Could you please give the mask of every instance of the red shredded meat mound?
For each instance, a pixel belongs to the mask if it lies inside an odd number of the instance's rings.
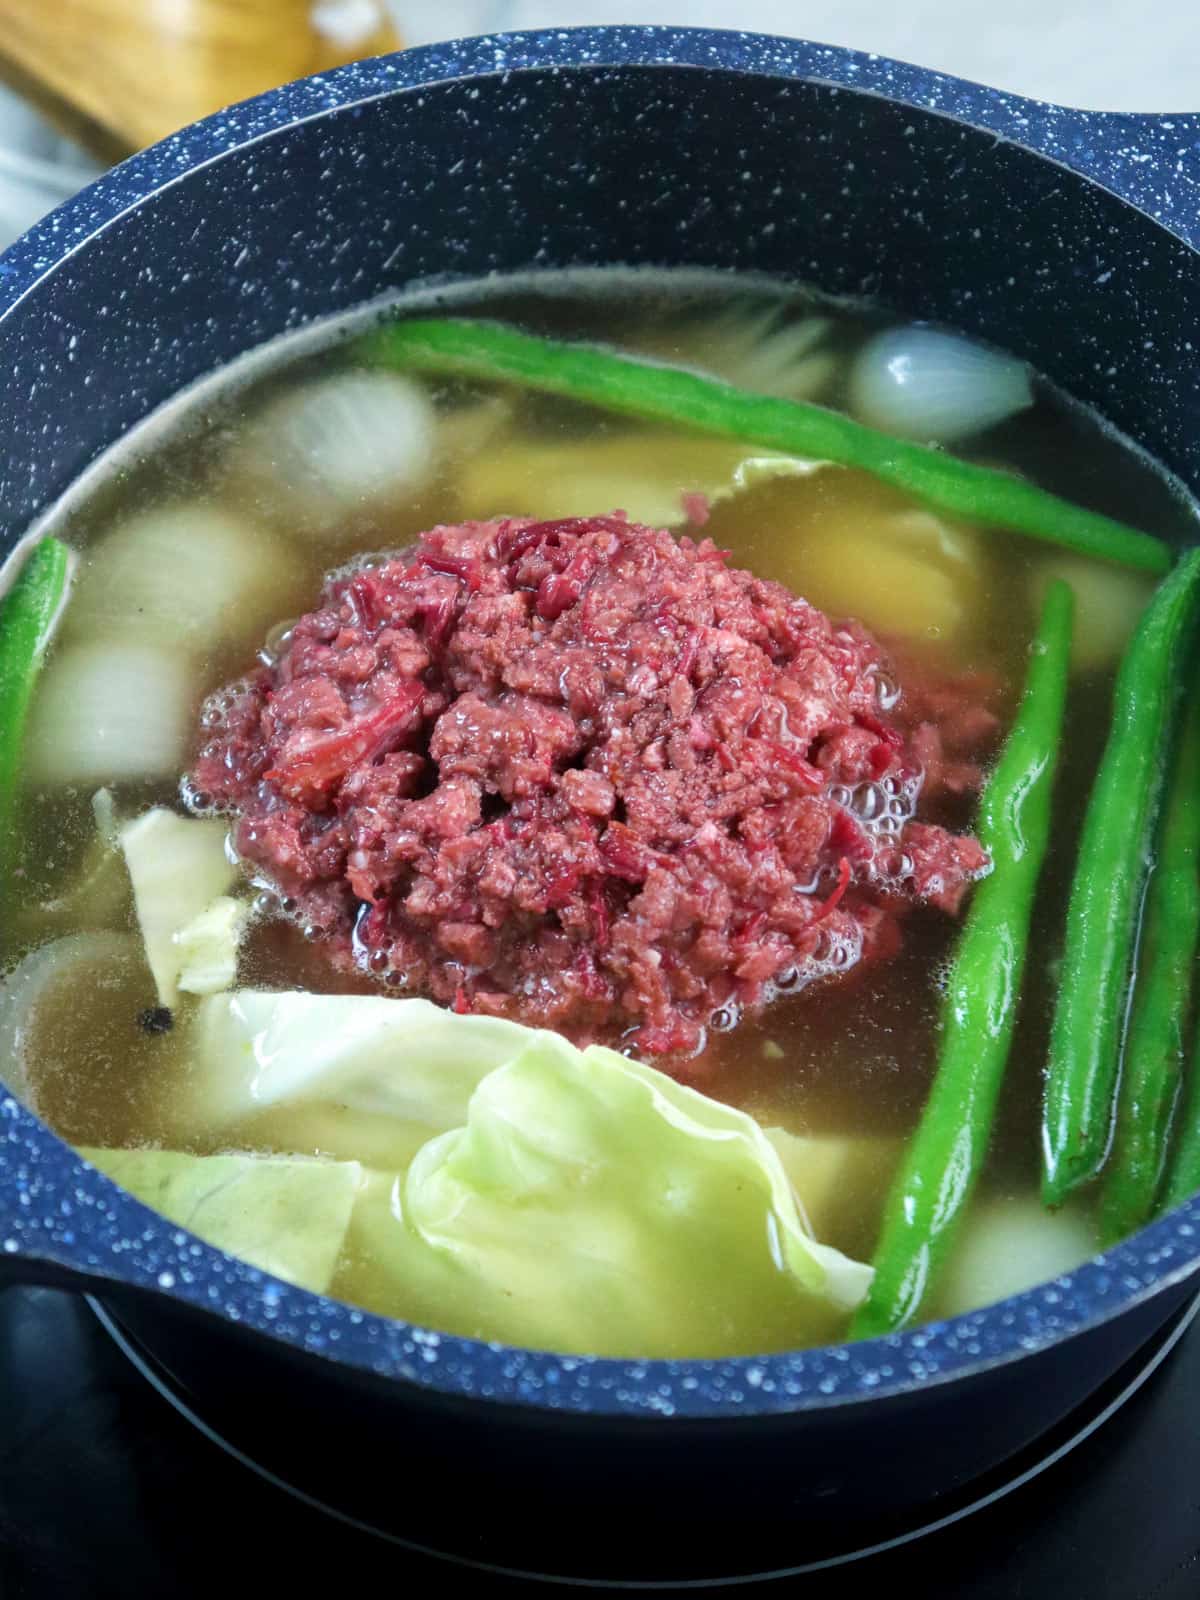
[[[922,692],[938,709],[932,721],[902,720],[895,677],[878,644],[855,624],[836,624],[779,585],[726,566],[727,552],[612,516],[549,522],[517,520],[434,528],[413,550],[331,579],[317,609],[295,623],[273,663],[210,699],[203,714],[204,740],[188,782],[195,805],[233,812],[238,853],[342,964],[463,1010],[490,1012],[655,1054],[695,1055],[711,1026],[729,1027],[745,1009],[898,948],[900,917],[918,901],[956,913],[968,884],[990,865],[978,841],[917,816],[926,771],[951,793],[979,784],[978,755],[995,733],[996,718],[953,683]]]

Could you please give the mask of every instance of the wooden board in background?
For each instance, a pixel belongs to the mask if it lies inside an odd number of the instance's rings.
[[[0,76],[37,103],[64,129],[106,158],[128,154],[215,110],[289,80],[400,47],[392,25],[381,20],[372,33],[346,48],[319,33],[311,23],[311,0],[0,0]]]

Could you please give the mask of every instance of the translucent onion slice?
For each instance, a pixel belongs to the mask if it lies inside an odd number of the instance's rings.
[[[29,1045],[46,1008],[78,1008],[79,997],[111,985],[115,976],[127,977],[137,959],[137,943],[131,935],[111,932],[80,932],[40,946],[25,956],[0,982],[0,1075],[7,1087],[36,1108],[34,1089],[28,1069]]]
[[[102,787],[93,795],[91,807],[96,826],[81,855],[59,879],[55,890],[41,898],[6,907],[6,919],[25,942],[45,939],[55,934],[81,930],[119,929],[128,925],[130,906],[130,884],[117,841],[118,826],[114,798],[110,790]]]
[[[848,396],[850,409],[859,420],[891,434],[924,442],[949,443],[975,435],[1034,403],[1029,368],[1016,358],[991,350],[955,334],[920,326],[887,329],[867,340],[854,359],[849,373]]]
[[[248,425],[236,453],[234,471],[250,479],[265,512],[283,528],[319,538],[330,534],[356,513],[375,510],[420,492],[433,474],[438,431],[433,407],[423,388],[403,376],[381,371],[345,371],[292,388],[271,402]]]
[[[89,841],[81,860],[69,875],[61,892],[35,903],[13,908],[7,913],[22,932],[41,937],[71,928],[93,929],[121,928],[128,919],[130,892],[128,878],[122,858],[109,842],[98,836]]]
[[[255,631],[277,615],[281,573],[287,560],[276,537],[217,506],[192,502],[155,508],[120,524],[98,541],[83,563],[66,623],[72,638],[136,638],[206,652],[224,639]]]
[[[824,346],[834,324],[831,319],[820,315],[790,316],[784,303],[739,300],[714,313],[692,313],[665,327],[628,341],[632,348],[673,365],[685,366],[758,393],[794,400],[814,401],[830,384],[838,367],[837,358]]]
[[[199,687],[189,657],[144,642],[116,640],[64,647],[48,662],[32,708],[26,747],[26,775],[32,782],[101,784],[176,776],[184,762]]]

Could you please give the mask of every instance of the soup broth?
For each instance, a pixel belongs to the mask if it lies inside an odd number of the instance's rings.
[[[25,1031],[13,1081],[62,1138],[83,1148],[320,1156],[388,1172],[397,1165],[388,1118],[343,1117],[333,1103],[262,1103],[216,1124],[197,1117],[196,995],[183,992],[165,1009],[146,961],[126,864],[111,832],[157,807],[193,821],[204,801],[180,782],[193,765],[205,698],[279,654],[293,620],[313,611],[329,574],[411,546],[426,529],[482,518],[628,516],[730,551],[727,565],[776,582],[834,618],[858,620],[888,650],[899,683],[972,683],[996,720],[970,759],[992,763],[1020,698],[1045,581],[1068,570],[1077,589],[1077,643],[1054,806],[1053,834],[1034,910],[1021,1010],[985,1171],[955,1255],[924,1314],[961,1311],[1076,1264],[1099,1247],[1090,1196],[1041,1222],[1036,1200],[1042,1082],[1066,902],[1084,808],[1107,732],[1115,664],[1152,581],[1021,536],[941,517],[853,467],[783,467],[767,453],[525,390],[459,379],[421,380],[428,404],[411,425],[424,432],[406,458],[402,416],[372,420],[372,390],[340,390],[322,415],[319,387],[366,374],[355,340],[381,313],[376,309],[281,341],[195,390],[121,444],[43,523],[79,553],[79,569],[30,725],[31,765],[19,798],[0,962],[9,971],[55,940],[90,940],[87,1003],[69,1003],[51,980]],[[699,1049],[644,1058],[676,1079],[797,1139],[825,1175],[800,1189],[817,1238],[855,1260],[870,1261],[899,1152],[919,1119],[938,1060],[941,1005],[969,894],[957,915],[920,903],[904,911],[898,950],[711,1020]],[[547,277],[447,291],[386,310],[488,317],[537,333],[588,340],[842,409],[854,405],[861,352],[889,326],[873,312],[759,284],[615,273]],[[184,664],[186,740],[175,763],[72,759],[52,726],[51,672],[65,651],[103,651],[122,636],[121,601],[97,566],[115,532],[169,514],[195,518],[179,538],[207,539],[212,518],[229,530],[246,574],[187,634],[187,618],[138,658],[136,673],[155,675],[163,658]],[[1194,509],[1175,483],[1100,421],[1035,378],[1031,403],[952,444],[955,454],[1014,473],[1177,545],[1195,540]],[[372,968],[332,964],[321,930],[302,925],[271,881],[242,867],[222,890],[247,919],[237,954],[236,989],[397,998]],[[437,1316],[351,1222],[326,1281],[333,1295],[392,1315]],[[732,1348],[788,1348],[842,1336],[847,1314],[816,1301],[785,1310],[769,1298]],[[962,836],[974,828],[978,788],[950,782],[917,814]],[[1051,1230],[1024,1260],[980,1243],[979,1224]],[[649,1353],[696,1352],[686,1335],[665,1331]],[[142,675],[148,703],[135,719],[152,724],[163,682]],[[450,1331],[494,1333],[463,1315]],[[169,533],[155,559],[172,562]]]

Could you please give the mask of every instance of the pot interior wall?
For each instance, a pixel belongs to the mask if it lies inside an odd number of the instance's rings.
[[[1187,341],[1200,320],[1200,258],[1131,208],[1056,165],[986,133],[873,96],[812,83],[685,67],[627,67],[515,72],[401,91],[285,128],[200,167],[133,207],[46,275],[0,324],[0,501],[0,546],[107,444],[185,384],[278,332],[423,279],[565,265],[620,263],[746,270],[813,282],[833,294],[874,297],[902,313],[953,323],[1017,351],[1134,436],[1195,486],[1200,484],[1200,368]]]

